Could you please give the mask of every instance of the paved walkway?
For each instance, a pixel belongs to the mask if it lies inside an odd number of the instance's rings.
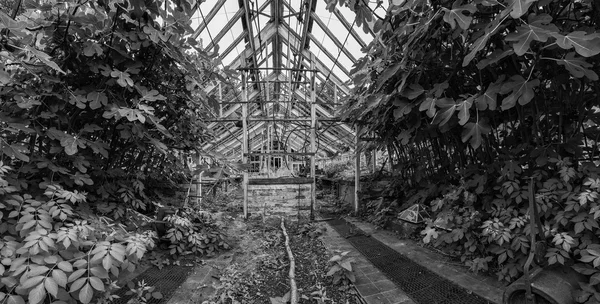
[[[208,260],[206,264],[196,266],[193,272],[188,277],[184,283],[180,286],[167,303],[170,304],[199,304],[211,298],[215,294],[216,290],[214,286],[219,284],[219,279],[220,272],[230,264],[232,260],[232,254],[226,253],[216,258]]]
[[[494,278],[485,277],[469,272],[464,268],[448,264],[436,253],[422,247],[412,240],[401,240],[391,232],[376,229],[375,225],[359,221],[353,218],[346,219],[351,222],[367,234],[385,244],[393,249],[437,274],[462,287],[473,292],[491,302],[498,304],[502,303],[502,294],[505,287]],[[359,253],[355,249],[345,238],[341,236],[332,228],[325,223],[321,223],[328,228],[326,234],[322,237],[327,250],[351,251],[350,255],[356,257],[355,269],[357,280],[355,284],[359,292],[368,304],[378,304],[382,303],[389,304],[415,304],[410,298],[372,264]]]
[[[368,304],[416,304],[411,299],[381,272],[375,266],[359,253],[355,249],[349,242],[336,231],[324,222],[320,223],[326,230],[322,238],[325,246],[332,256],[337,251],[350,251],[349,256],[354,257],[355,262],[353,264],[356,279],[355,286],[360,294]]]

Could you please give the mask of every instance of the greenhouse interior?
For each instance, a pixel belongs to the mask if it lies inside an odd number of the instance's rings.
[[[600,303],[600,55],[600,0],[6,0],[0,0],[0,304],[151,303],[188,304],[553,304]]]

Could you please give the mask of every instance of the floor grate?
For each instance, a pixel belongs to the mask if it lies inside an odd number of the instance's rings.
[[[479,296],[470,292],[443,278],[417,263],[416,263],[374,238],[367,236],[361,230],[342,219],[335,219],[328,222],[338,233],[344,237],[362,254],[400,288],[410,296],[416,303],[423,304],[486,304],[490,302]]]
[[[179,287],[186,280],[190,273],[194,270],[194,266],[165,265],[161,270],[157,267],[151,267],[139,275],[134,279],[134,283],[144,280],[148,286],[155,287],[155,292],[157,291],[161,293],[163,297],[162,299],[150,299],[145,303],[154,304],[167,303],[170,298]],[[119,304],[125,304],[132,298],[125,293],[130,290],[125,286],[114,293],[120,297],[110,303]]]

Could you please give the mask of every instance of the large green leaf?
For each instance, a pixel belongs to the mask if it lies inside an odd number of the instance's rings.
[[[547,15],[536,16],[532,14],[529,18],[529,23],[518,27],[516,31],[506,36],[505,40],[514,42],[513,47],[516,54],[520,56],[524,55],[529,50],[531,41],[535,41],[546,42],[552,33],[558,33],[558,28],[553,24],[549,24],[553,18]]]
[[[503,99],[501,108],[503,110],[507,110],[515,106],[517,102],[522,105],[529,103],[534,96],[533,88],[539,85],[540,83],[539,79],[528,81],[519,75],[515,75],[502,85],[500,92],[502,94],[511,93]]]
[[[105,93],[101,92],[94,91],[87,94],[86,98],[89,103],[89,107],[93,110],[101,108],[103,106],[107,105],[108,101],[108,99]]]
[[[478,110],[484,110],[488,108],[492,111],[496,109],[497,103],[497,95],[500,91],[502,84],[503,79],[504,81],[504,74],[495,82],[490,84],[485,92],[476,98],[475,102],[477,106]]]
[[[408,88],[404,89],[401,95],[408,98],[408,99],[412,100],[416,98],[425,92],[425,91],[422,86],[417,83],[411,83]]]
[[[78,152],[78,148],[84,148],[86,147],[85,140],[83,140],[75,136],[70,135],[66,134],[60,141],[61,146],[63,146],[67,155],[73,155]]]
[[[448,23],[449,23],[453,30],[457,24],[464,30],[468,29],[473,19],[470,15],[468,16],[463,13],[467,12],[471,14],[477,11],[476,6],[472,4],[460,5],[462,1],[460,0],[456,0],[453,4],[451,9],[443,8],[444,12],[443,20]]]
[[[492,36],[498,32],[503,22],[508,16],[513,6],[507,6],[501,13],[497,15],[493,21],[489,23],[485,28],[483,35],[476,39],[474,43],[470,47],[470,52],[464,57],[462,66],[464,67],[468,65],[475,57],[478,52],[484,49],[491,36]]]
[[[599,79],[597,74],[592,70],[588,69],[593,67],[592,63],[587,62],[585,58],[577,57],[575,56],[575,52],[570,52],[562,59],[557,60],[557,63],[564,66],[574,77],[581,78],[585,76],[589,79],[593,81],[597,81]]]
[[[436,114],[433,120],[432,124],[442,126],[448,122],[456,110],[457,106],[456,102],[450,98],[442,98],[435,101],[436,104],[440,109]]]
[[[479,120],[481,121],[467,123],[464,127],[462,134],[462,141],[465,142],[469,141],[469,142],[474,149],[477,149],[481,145],[482,141],[482,136],[488,134],[491,130],[491,129],[484,119]]]
[[[550,34],[557,39],[556,42],[558,46],[564,49],[568,49],[575,48],[575,51],[580,55],[585,57],[589,57],[594,56],[600,53],[600,33],[588,34],[583,31],[577,31],[564,35],[557,33]]]
[[[381,73],[377,79],[377,83],[378,83],[376,90],[377,91],[391,78],[399,71],[401,67],[401,63],[396,63],[385,68],[382,73]]]
[[[26,46],[28,47],[25,47],[25,52],[26,51],[41,61],[41,62],[55,70],[63,74],[66,74],[55,62],[51,60],[52,58],[51,56],[30,46]]]
[[[436,99],[429,97],[424,100],[421,103],[419,107],[419,111],[426,111],[427,116],[431,118],[432,116],[433,118],[436,112],[435,103]]]
[[[481,70],[485,68],[486,66],[497,63],[498,62],[504,58],[511,55],[515,53],[512,49],[503,50],[501,49],[496,49],[491,55],[487,56],[485,56],[487,57],[476,64],[477,68]]]
[[[0,141],[0,145],[2,149],[3,154],[9,157],[13,157],[25,162],[29,162],[29,157],[24,153],[28,153],[29,149],[25,146],[20,144],[15,144],[9,145],[3,141]]]
[[[469,96],[464,100],[458,103],[457,107],[459,112],[458,114],[459,120],[459,125],[463,125],[468,122],[468,121],[470,117],[470,113],[469,111],[472,105],[474,100],[474,96]]]
[[[399,98],[394,101],[394,106],[397,106],[394,110],[394,117],[395,119],[399,119],[403,117],[405,115],[411,112],[412,108],[412,104],[406,101]]]
[[[525,14],[534,2],[538,1],[536,0],[508,0],[509,4],[512,6],[511,13],[510,12],[511,17],[515,19],[519,18]]]

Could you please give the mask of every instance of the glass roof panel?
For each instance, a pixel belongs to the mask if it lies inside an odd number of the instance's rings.
[[[225,51],[243,33],[242,18],[240,18],[229,28],[224,29],[240,9],[239,1],[232,0],[226,0],[222,6],[214,14],[210,14],[221,0],[206,0],[199,5],[198,11],[192,19],[192,28],[201,29],[197,39],[202,42],[202,46],[206,47],[216,40],[221,52]],[[348,31],[336,15],[326,10],[324,2],[317,1],[314,14],[319,17],[326,27],[333,33],[343,33],[336,37],[340,43],[344,43],[344,48],[356,59],[362,57],[360,43]],[[306,24],[304,18],[306,8],[303,1],[279,0],[283,8],[282,22],[289,24],[292,33],[296,33],[296,37],[301,37]],[[317,22],[313,22],[311,33],[314,37],[334,58],[328,58],[324,55],[324,51],[318,47],[313,42],[309,42],[310,51],[314,53],[323,63],[329,69],[333,66],[333,62],[340,52],[338,47]],[[277,0],[245,0],[252,11],[250,23],[254,35],[258,35],[260,30],[272,23],[272,2]],[[356,35],[360,36],[365,43],[369,43],[372,39],[371,35],[366,33],[354,24],[355,15],[349,8],[336,6],[348,23],[353,25]],[[250,47],[243,38],[242,43],[238,43],[223,59],[223,64],[226,66],[232,63],[246,47]],[[294,57],[291,53],[291,61],[287,58],[288,50],[285,41],[292,37],[282,37],[282,65],[286,67],[292,67],[294,63]],[[348,56],[341,52],[338,59],[338,64],[346,70],[350,70],[353,64]],[[255,54],[259,62],[274,51],[270,44],[267,48]],[[335,70],[338,77],[344,81],[349,79],[338,66]],[[380,7],[375,10],[381,14],[385,13],[385,7]],[[263,63],[263,66],[272,66],[272,61]],[[212,18],[205,28],[205,18]],[[298,39],[291,39],[294,43],[298,44]],[[299,45],[293,45],[293,49],[298,49]],[[259,13],[255,11],[262,7]],[[263,39],[262,43],[269,43]],[[375,8],[376,4],[370,3]]]

